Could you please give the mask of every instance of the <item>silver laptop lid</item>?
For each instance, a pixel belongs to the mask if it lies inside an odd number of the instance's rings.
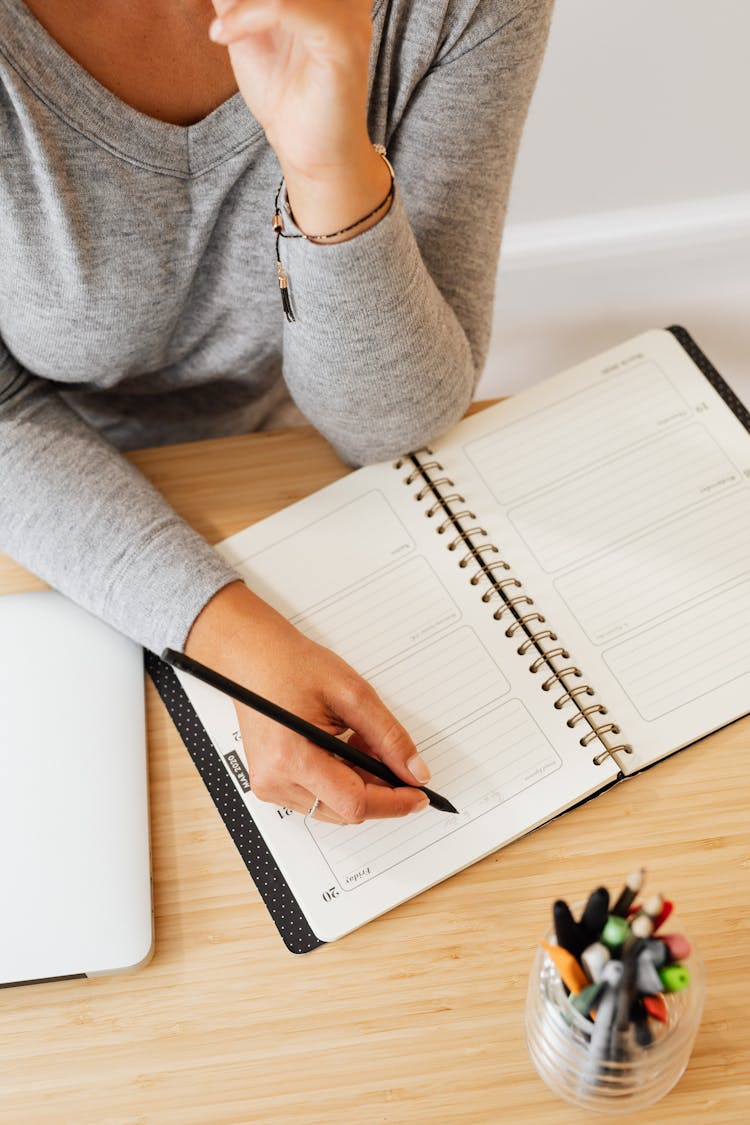
[[[77,975],[98,975],[133,969],[148,960],[153,949],[143,665],[141,648],[56,592],[46,591],[0,597],[0,894],[2,898],[0,929],[0,985]]]

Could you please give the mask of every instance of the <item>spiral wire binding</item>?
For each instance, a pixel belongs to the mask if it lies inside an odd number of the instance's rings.
[[[596,693],[589,684],[572,682],[584,678],[581,669],[570,660],[570,654],[562,645],[556,644],[558,637],[550,628],[532,628],[546,625],[546,619],[534,608],[534,600],[527,593],[509,593],[524,587],[516,576],[496,577],[496,572],[511,570],[510,564],[503,558],[490,560],[493,555],[501,555],[499,548],[490,542],[476,543],[474,537],[488,538],[488,533],[477,521],[476,513],[465,507],[454,510],[453,505],[466,505],[466,499],[457,492],[442,493],[441,486],[454,489],[456,484],[446,475],[434,477],[430,473],[445,474],[445,470],[430,448],[423,448],[393,462],[396,470],[411,466],[403,482],[407,487],[423,481],[413,497],[421,504],[429,495],[435,499],[423,514],[430,520],[441,511],[445,517],[435,530],[442,535],[451,527],[458,533],[447,546],[450,552],[463,546],[466,550],[457,563],[464,570],[474,562],[476,569],[468,581],[474,587],[484,579],[489,583],[480,598],[486,604],[497,596],[501,604],[493,611],[493,619],[499,621],[508,614],[510,619],[504,633],[511,639],[519,632],[524,635],[516,650],[522,658],[534,651],[536,655],[528,666],[531,673],[536,675],[546,668],[550,673],[540,686],[545,693],[558,686],[562,693],[552,701],[556,711],[569,706],[574,710],[567,720],[567,726],[572,729],[582,722],[588,728],[578,739],[583,748],[598,740],[603,749],[592,758],[597,767],[610,758],[622,769],[618,754],[632,754],[632,746],[616,740],[621,728],[614,722],[598,722],[597,716],[607,716],[607,708],[598,702],[586,703]],[[426,454],[431,460],[421,461],[420,454]],[[471,521],[472,526],[464,527],[464,520]]]

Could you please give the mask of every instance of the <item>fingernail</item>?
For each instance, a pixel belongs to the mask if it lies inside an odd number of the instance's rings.
[[[412,756],[407,762],[407,767],[415,778],[421,783],[425,783],[431,779],[431,772],[423,758],[417,753]]]
[[[208,34],[210,39],[214,41],[220,41],[223,31],[223,26],[221,21],[219,18],[215,18],[210,25]]]

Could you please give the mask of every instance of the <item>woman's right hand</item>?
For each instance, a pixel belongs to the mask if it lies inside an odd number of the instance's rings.
[[[334,735],[352,729],[351,744],[388,765],[397,775],[415,787],[429,782],[429,771],[405,729],[386,708],[371,685],[331,651],[307,638],[238,580],[219,591],[196,618],[185,645],[185,653]],[[356,769],[274,721],[238,703],[236,707],[250,775],[251,788],[257,798],[306,814],[317,799],[316,819],[339,824],[357,824],[369,818],[399,817],[423,809],[429,802],[425,794],[413,788],[393,788]]]

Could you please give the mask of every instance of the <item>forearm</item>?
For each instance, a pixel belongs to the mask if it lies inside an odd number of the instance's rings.
[[[384,459],[428,443],[458,421],[471,399],[485,361],[490,338],[500,240],[516,151],[546,41],[550,4],[541,0],[511,10],[509,22],[498,27],[498,12],[491,4],[477,5],[465,27],[455,26],[445,37],[443,49],[394,123],[387,141],[389,158],[395,167],[396,191],[391,211],[372,228],[338,245],[315,245],[303,240],[285,240],[282,249],[296,321],[284,327],[285,378],[300,407],[351,464]]]
[[[300,408],[351,465],[391,458],[435,439],[461,417],[470,402],[478,374],[465,331],[426,268],[397,188],[390,212],[370,230],[334,247],[288,241],[285,258],[296,319],[284,329],[284,373],[291,392]]]
[[[15,394],[0,404],[0,548],[71,598],[150,649],[159,651],[167,645],[181,649],[193,620],[216,591],[238,576],[211,547],[179,518],[150,484],[119,454],[67,407],[41,380],[15,378]],[[6,370],[5,385],[11,386]]]

